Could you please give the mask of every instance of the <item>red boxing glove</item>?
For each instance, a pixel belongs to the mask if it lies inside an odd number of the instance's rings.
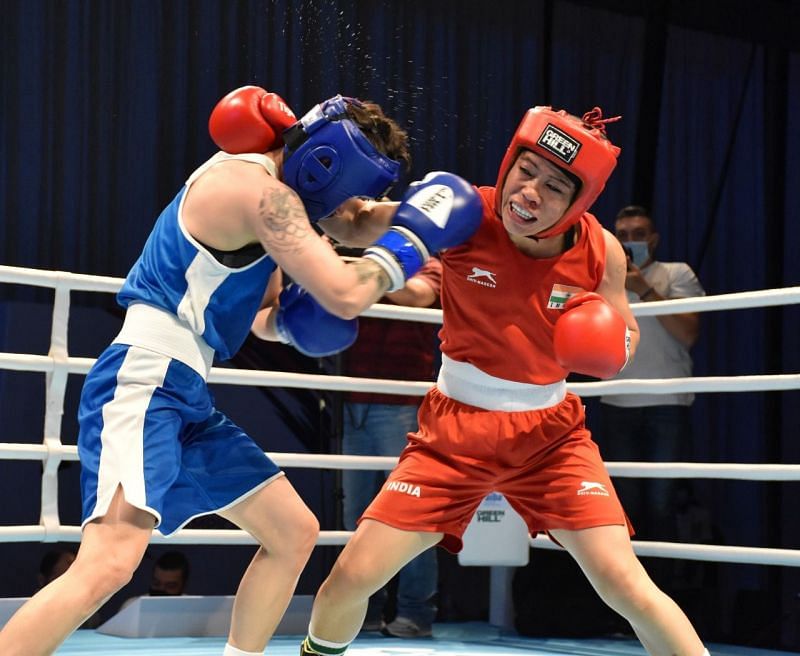
[[[556,359],[561,366],[571,371],[604,379],[612,377],[621,371],[627,363],[630,351],[630,335],[624,319],[601,295],[593,292],[582,292],[571,297],[564,306],[564,312],[556,322],[554,329],[554,350]]]
[[[232,154],[247,153],[263,153],[283,145],[282,132],[297,121],[295,115],[281,97],[256,86],[244,86],[231,92],[219,101],[213,110],[209,119],[209,132],[216,145],[224,151]]]

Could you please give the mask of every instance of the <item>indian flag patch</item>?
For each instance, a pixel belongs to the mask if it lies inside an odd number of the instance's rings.
[[[562,309],[567,301],[573,296],[584,291],[583,288],[558,284],[554,284],[548,301],[547,308],[550,309]]]

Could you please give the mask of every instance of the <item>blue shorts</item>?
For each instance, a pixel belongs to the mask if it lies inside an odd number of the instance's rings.
[[[79,410],[80,429],[78,447],[82,470],[83,525],[105,514],[118,487],[122,486],[127,503],[153,514],[160,533],[170,535],[196,516],[213,513],[228,508],[283,474],[278,467],[244,431],[215,409],[205,381],[195,370],[182,362],[144,348],[115,343],[106,349],[89,372],[83,388]]]

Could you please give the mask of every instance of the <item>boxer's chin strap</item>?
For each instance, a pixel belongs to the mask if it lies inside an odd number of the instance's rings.
[[[577,226],[574,224],[569,226],[565,232],[560,234],[564,234],[565,237],[561,252],[562,254],[566,252],[574,245]],[[538,242],[545,238],[550,238],[548,237],[541,237],[538,235],[530,235],[525,238]],[[557,234],[550,236],[559,236]]]

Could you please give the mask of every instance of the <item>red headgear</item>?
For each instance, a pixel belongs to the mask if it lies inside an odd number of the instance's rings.
[[[496,212],[501,214],[502,188],[509,171],[514,164],[521,149],[528,149],[578,178],[581,184],[572,203],[559,221],[543,233],[537,234],[537,238],[549,237],[560,234],[576,223],[598,197],[615,166],[620,149],[612,144],[605,136],[605,124],[621,117],[603,119],[601,109],[597,107],[583,115],[582,120],[568,114],[564,110],[554,111],[550,107],[538,106],[527,111],[508,147],[500,167],[496,187]]]

